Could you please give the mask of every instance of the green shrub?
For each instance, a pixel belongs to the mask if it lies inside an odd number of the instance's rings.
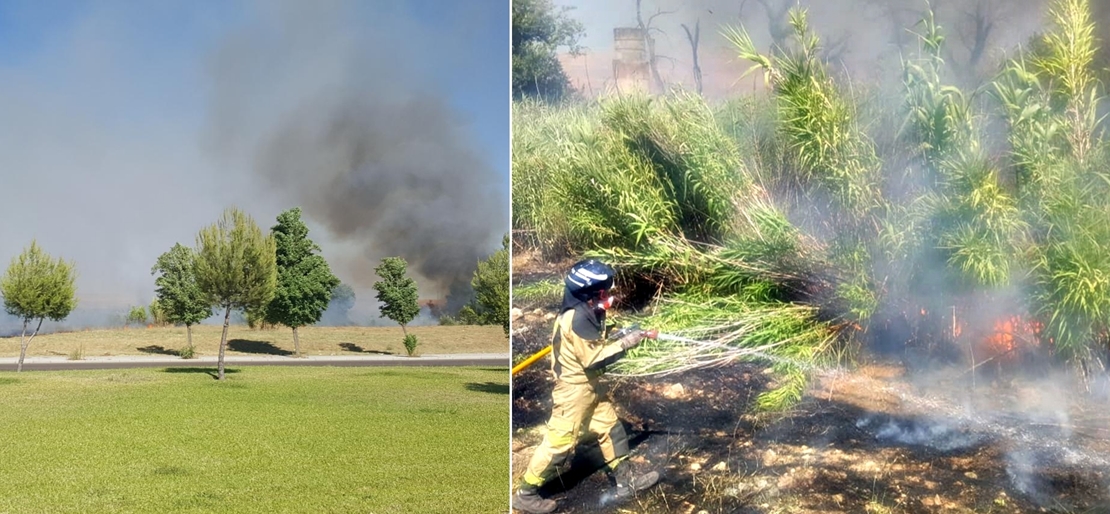
[[[125,324],[129,325],[134,324],[141,325],[145,325],[148,319],[147,315],[146,308],[142,306],[136,306],[131,308],[126,317]]]
[[[438,320],[439,326],[456,326],[461,324],[459,319],[456,318],[449,315],[442,315]]]
[[[160,301],[156,298],[149,304],[148,309],[151,323],[157,326],[166,326],[170,324],[165,310],[159,302]]]
[[[417,337],[412,334],[406,334],[404,338],[404,345],[409,357],[414,356],[417,345]]]

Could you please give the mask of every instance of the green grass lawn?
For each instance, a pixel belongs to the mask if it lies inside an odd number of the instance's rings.
[[[509,511],[509,378],[507,369],[452,368],[232,367],[223,383],[213,379],[210,368],[189,368],[48,372],[0,373],[0,432],[5,439],[0,448],[0,513],[47,512],[180,512],[493,513]]]

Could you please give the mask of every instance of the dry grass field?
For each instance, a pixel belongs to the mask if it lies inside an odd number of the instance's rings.
[[[27,356],[68,356],[72,358],[129,355],[175,355],[178,350],[186,346],[186,331],[184,327],[134,327],[123,329],[100,329],[39,335],[32,339]],[[307,356],[326,356],[372,354],[406,355],[401,327],[304,327],[299,330],[301,353]],[[425,326],[406,328],[419,339],[416,354],[508,353],[508,342],[501,326]],[[228,355],[293,355],[294,345],[291,330],[286,328],[253,330],[245,326],[231,326],[228,335]],[[197,356],[217,355],[222,326],[198,326],[193,328],[193,340]],[[19,335],[0,339],[0,358],[19,356],[20,339]]]

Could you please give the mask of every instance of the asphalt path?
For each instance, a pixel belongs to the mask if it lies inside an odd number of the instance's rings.
[[[225,356],[224,367],[257,366],[334,366],[353,367],[428,366],[451,367],[485,366],[510,368],[510,358],[509,354],[446,354],[411,357],[399,356],[310,356],[301,358],[276,356],[257,357],[249,356]],[[219,360],[215,357],[187,359],[168,357],[118,356],[114,357],[91,357],[80,360],[69,360],[65,357],[29,357],[24,359],[23,371],[33,371],[112,369],[173,367],[216,367]],[[1,358],[0,371],[15,371],[19,358]]]

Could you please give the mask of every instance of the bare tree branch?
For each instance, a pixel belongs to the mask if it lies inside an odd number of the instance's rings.
[[[695,29],[692,34],[686,23],[681,25],[686,34],[692,50],[693,64],[693,71],[696,88],[698,94],[702,94],[703,90],[702,77],[702,73],[699,65],[698,56],[698,48],[700,37],[700,19],[696,20]]]
[[[655,49],[654,40],[650,37],[649,28],[651,20],[663,13],[659,12],[649,18],[649,24],[645,24],[642,17],[642,12],[641,8],[642,0],[636,0],[636,13],[638,28],[641,30],[648,53],[648,64],[657,87],[660,92],[664,91],[665,85],[658,71],[657,60]]]
[[[964,23],[952,22],[955,27],[954,31],[959,37],[959,41],[967,52],[965,59],[958,59],[955,54],[955,49],[950,46],[945,51],[946,59],[951,65],[953,70],[963,79],[973,84],[981,80],[979,69],[983,59],[989,48],[996,25],[1003,20],[1003,13],[1007,10],[998,8],[992,0],[976,0],[974,10],[962,9],[953,15],[965,18]]]
[[[925,16],[924,2],[913,1],[912,5],[917,7],[908,6],[894,0],[867,0],[868,3],[878,8],[881,16],[890,24],[891,30],[890,42],[898,49],[903,52],[912,40],[913,30],[906,26],[911,26]]]
[[[779,48],[785,48],[786,42],[790,35],[790,27],[787,19],[791,6],[790,0],[776,0],[775,4],[773,7],[770,0],[756,0],[764,9],[766,15],[768,20],[768,26],[774,47]]]
[[[826,62],[842,60],[848,49],[848,44],[851,38],[850,32],[845,32],[835,39],[828,39],[821,51],[821,59]]]
[[[650,27],[654,19],[659,16],[664,15],[673,14],[678,11],[664,11],[658,10],[657,12],[648,18],[647,22],[647,26]]]

